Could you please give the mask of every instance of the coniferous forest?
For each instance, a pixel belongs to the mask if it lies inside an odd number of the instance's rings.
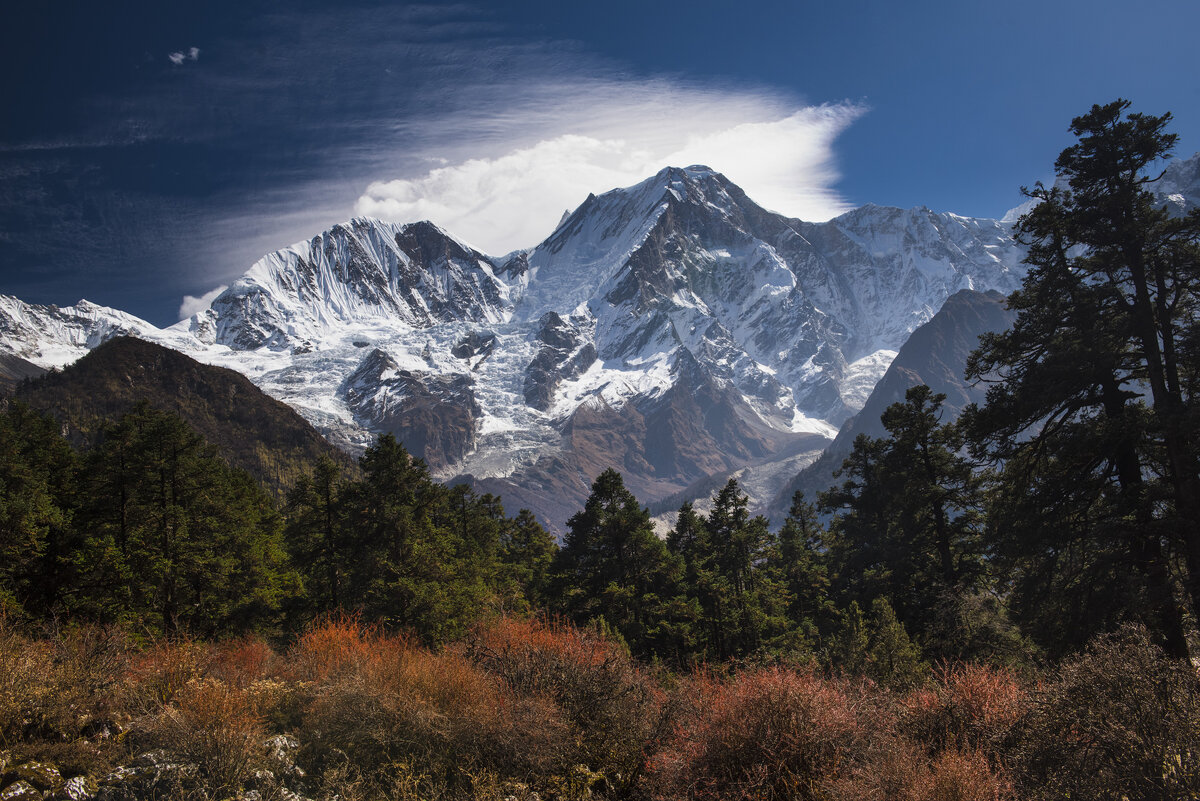
[[[559,543],[526,511],[511,515],[499,498],[440,483],[390,435],[381,436],[354,467],[321,456],[283,493],[264,487],[174,413],[143,403],[108,420],[83,443],[67,441],[60,421],[10,399],[0,415],[0,768],[7,798],[511,799],[1180,799],[1200,796],[1200,465],[1200,213],[1174,217],[1155,204],[1149,189],[1175,142],[1169,116],[1137,114],[1121,101],[1093,108],[1070,125],[1076,140],[1054,163],[1059,182],[1026,190],[1038,202],[1017,224],[1030,272],[1008,304],[1018,315],[1011,330],[984,337],[967,365],[967,378],[987,385],[987,401],[948,421],[939,395],[920,385],[883,414],[884,438],[859,437],[827,494],[795,498],[785,521],[752,516],[736,479],[717,490],[705,512],[684,503],[665,539],[615,469],[602,472]]]

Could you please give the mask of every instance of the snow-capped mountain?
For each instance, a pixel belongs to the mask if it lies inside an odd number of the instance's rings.
[[[333,440],[352,450],[363,448],[382,430],[395,433],[443,478],[464,477],[503,496],[510,506],[530,506],[555,526],[580,505],[596,472],[614,465],[647,503],[677,494],[716,474],[755,464],[759,475],[794,473],[796,464],[815,455],[862,404],[911,332],[931,317],[959,289],[1011,291],[1020,284],[1022,254],[1006,223],[917,209],[865,206],[825,223],[807,223],[763,210],[723,176],[707,167],[669,168],[633,187],[591,196],[540,245],[498,259],[479,252],[431,223],[397,224],[358,218],[263,258],[200,313],[167,329],[85,302],[66,308],[32,306],[0,297],[0,349],[44,367],[68,362],[112,335],[132,334],[242,372],[263,390],[291,405]],[[1197,186],[1181,171],[1176,194],[1189,199]]]
[[[443,477],[466,476],[559,522],[586,494],[589,482],[603,467],[618,465],[635,491],[649,502],[683,490],[714,473],[817,451],[861,404],[910,332],[933,315],[948,295],[963,288],[1011,290],[1020,283],[1020,253],[1004,224],[930,212],[868,206],[821,225],[788,219],[761,208],[717,172],[696,166],[666,169],[636,186],[589,197],[540,246],[499,259],[480,253],[431,223],[396,224],[358,218],[263,258],[202,312],[164,331],[123,313],[82,302],[73,308],[35,307],[7,298],[0,301],[0,339],[3,349],[42,366],[66,363],[112,336],[129,333],[241,371],[270,394],[292,405],[332,439],[351,449],[364,447],[380,431],[392,431]]]

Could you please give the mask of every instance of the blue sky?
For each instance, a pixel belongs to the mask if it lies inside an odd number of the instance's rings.
[[[535,243],[589,192],[632,183],[666,165],[701,162],[723,171],[769,209],[820,220],[866,202],[997,217],[1020,202],[1019,186],[1050,178],[1054,157],[1069,142],[1068,121],[1094,104],[1126,96],[1144,113],[1173,112],[1181,156],[1200,150],[1200,71],[1195,50],[1200,6],[1195,0],[1014,0],[1005,4],[847,0],[843,2],[494,2],[469,4],[214,2],[205,3],[31,4],[9,11],[0,42],[0,291],[34,302],[68,304],[85,297],[166,324],[178,319],[185,296],[201,297],[243,273],[256,258],[356,214],[433,220],[494,255]]]

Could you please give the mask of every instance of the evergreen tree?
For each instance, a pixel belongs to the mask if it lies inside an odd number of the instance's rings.
[[[75,600],[91,616],[109,620],[126,620],[159,634],[186,631],[208,635],[272,624],[283,597],[295,591],[294,576],[287,567],[278,517],[267,495],[242,471],[232,469],[176,415],[152,409],[144,403],[106,429],[101,444],[86,456],[79,519],[88,541],[74,554],[81,577]]]
[[[1197,282],[1200,271],[1200,214],[1172,218],[1152,197],[1156,165],[1169,154],[1177,137],[1165,131],[1171,117],[1127,113],[1130,103],[1119,99],[1071,121],[1078,143],[1064,150],[1054,166],[1069,189],[1037,187],[1028,194],[1041,202],[1018,223],[1018,234],[1029,246],[1029,276],[1009,303],[1019,314],[1011,332],[986,338],[969,365],[968,377],[992,379],[986,407],[971,414],[975,447],[1004,464],[996,537],[1016,570],[1016,601],[1026,617],[1038,618],[1037,605],[1059,601],[1075,616],[1072,628],[1080,637],[1143,608],[1171,653],[1184,654],[1186,646],[1168,559],[1175,548],[1185,556],[1184,582],[1194,612],[1200,612],[1200,476],[1197,469],[1197,432],[1193,405]],[[1042,632],[1047,641],[1070,632]]]
[[[674,649],[665,626],[671,582],[671,564],[665,544],[656,535],[648,512],[625,487],[620,474],[610,468],[598,476],[583,510],[567,520],[568,532],[554,563],[553,594],[559,609],[578,624],[606,624],[623,637],[634,653],[643,656],[671,657]]]
[[[0,415],[0,612],[19,616],[42,617],[68,608],[69,599],[66,594],[75,580],[69,553],[76,547],[71,506],[77,467],[77,457],[60,434],[58,423],[18,402],[8,402]]]
[[[715,660],[744,657],[759,652],[774,652],[795,646],[793,635],[795,628],[787,618],[790,602],[783,575],[777,539],[770,532],[765,517],[750,518],[747,499],[733,478],[713,498],[713,509],[707,517],[697,514],[689,502],[681,507],[674,530],[668,535],[668,548],[679,561],[679,582],[675,597],[679,617],[690,622],[685,633],[688,645],[701,658]]]
[[[286,538],[294,563],[304,580],[305,600],[311,614],[318,614],[342,608],[343,586],[350,566],[349,541],[343,506],[345,487],[340,468],[327,456],[321,456],[310,475],[304,475],[289,494],[286,511]]]
[[[448,488],[433,482],[423,461],[415,458],[390,434],[384,434],[359,460],[364,479],[349,486],[344,496],[348,529],[354,533],[353,545],[356,556],[342,603],[384,623],[411,628],[427,641],[441,641],[461,634],[491,606],[496,597],[495,579],[502,510],[489,495],[481,499],[464,486]]]
[[[539,523],[533,513],[526,509],[521,509],[516,518],[506,521],[501,535],[500,548],[500,561],[511,587],[505,594],[513,608],[524,610],[541,607],[548,603],[548,593],[552,566],[558,547],[554,539]]]
[[[777,536],[778,546],[776,551],[775,568],[785,587],[789,600],[787,615],[791,624],[808,643],[814,643],[824,634],[832,629],[836,614],[831,600],[824,527],[820,524],[815,506],[805,501],[802,491],[797,491],[793,497],[789,513]]]
[[[882,439],[859,438],[840,472],[848,480],[821,498],[826,509],[838,511],[831,528],[831,548],[841,592],[847,597],[871,605],[877,597],[886,598],[904,624],[924,639],[932,654],[938,653],[938,644],[926,637],[932,630],[934,611],[944,596],[973,592],[986,585],[981,534],[981,482],[967,459],[960,454],[961,440],[956,425],[940,424],[940,407],[946,396],[932,393],[926,385],[909,388],[904,402],[891,405],[881,419],[890,436]]]

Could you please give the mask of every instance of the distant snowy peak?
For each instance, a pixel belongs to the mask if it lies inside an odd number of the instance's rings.
[[[640,183],[629,188],[615,189],[598,196],[591,195],[563,221],[547,240],[532,250],[528,257],[529,271],[528,287],[518,305],[517,314],[523,319],[537,320],[547,309],[572,312],[580,305],[596,298],[601,288],[623,269],[634,252],[646,242],[665,213],[675,205],[691,204],[702,207],[709,206],[719,214],[726,212],[730,203],[724,188],[731,185],[722,176],[706,167],[694,166],[686,168],[669,167]]]
[[[76,360],[97,346],[113,338],[129,335],[162,343],[180,350],[190,350],[187,337],[173,336],[130,314],[82,300],[73,306],[62,306],[29,304],[13,297],[0,295],[0,353],[17,356],[44,368],[63,366]]]
[[[1184,214],[1200,207],[1200,152],[1187,159],[1172,159],[1167,165],[1161,178],[1152,185],[1155,192],[1163,197],[1173,212]]]
[[[228,346],[236,350],[311,348],[327,337],[357,325],[387,323],[416,330],[451,321],[501,322],[511,315],[510,288],[496,276],[496,265],[485,255],[460,242],[431,222],[419,222],[401,225],[367,218],[356,218],[300,243],[266,256],[211,303],[210,308],[181,324],[202,340]]]

